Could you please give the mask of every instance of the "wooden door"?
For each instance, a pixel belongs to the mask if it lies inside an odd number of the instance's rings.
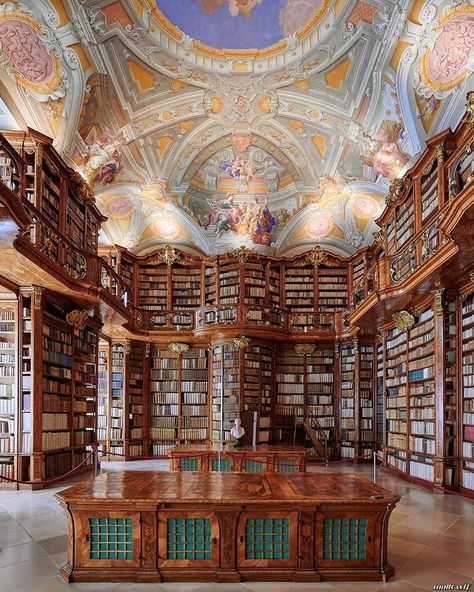
[[[380,549],[380,523],[382,516],[382,512],[362,509],[358,511],[350,511],[342,509],[316,513],[316,568],[333,568],[358,567],[363,568],[379,566],[380,561],[380,554],[375,551]]]
[[[291,512],[250,511],[242,513],[239,519],[237,531],[237,561],[238,567],[264,567],[285,568],[296,567],[297,561],[297,542],[298,512]]]
[[[219,528],[217,519],[214,513],[207,511],[169,510],[159,511],[159,567],[163,568],[182,567],[192,567],[196,568],[215,567],[219,566],[220,557],[219,548]]]
[[[76,559],[75,563],[79,567],[94,567],[98,568],[115,567],[140,567],[140,512],[110,511],[91,511],[85,512],[79,511],[75,519],[77,531],[75,549]]]

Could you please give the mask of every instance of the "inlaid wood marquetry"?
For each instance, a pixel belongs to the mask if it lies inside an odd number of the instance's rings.
[[[80,483],[56,495],[70,519],[69,560],[60,573],[66,581],[205,581],[228,582],[260,580],[317,581],[328,580],[387,580],[394,570],[386,561],[388,518],[400,497],[358,476],[338,473],[257,473],[231,472],[229,458],[221,458],[221,471],[148,472],[144,471],[110,472],[88,483]]]

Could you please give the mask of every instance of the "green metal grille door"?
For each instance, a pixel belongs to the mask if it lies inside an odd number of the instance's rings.
[[[324,518],[323,523],[323,559],[334,560],[365,560],[367,557],[366,540],[367,526],[368,518],[353,519],[345,518]]]
[[[250,518],[246,520],[245,529],[245,560],[251,560],[264,559],[268,560],[289,559],[290,555],[289,526],[289,518],[260,518],[252,519]]]
[[[259,473],[264,472],[264,466],[263,462],[251,460],[245,460],[244,463],[244,471],[247,472],[255,472]]]
[[[90,532],[90,559],[101,560],[133,560],[133,535],[132,518],[89,518]]]
[[[287,459],[277,459],[277,472],[284,473],[292,473],[297,471],[297,459],[291,458]]]
[[[186,471],[198,471],[198,459],[196,458],[181,458],[179,462],[180,462],[180,470],[185,472]]]
[[[212,471],[228,472],[232,472],[232,460],[230,459],[212,459]]]
[[[211,520],[208,518],[167,518],[167,559],[172,560],[212,560],[212,549]]]

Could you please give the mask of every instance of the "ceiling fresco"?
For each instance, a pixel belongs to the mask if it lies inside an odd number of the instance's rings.
[[[221,49],[246,49],[251,48],[262,49],[275,44],[294,33],[321,9],[323,0],[179,0],[156,0],[157,7],[168,20],[188,35],[209,46]]]
[[[107,218],[100,237],[104,244],[120,244],[140,255],[168,243],[193,253],[223,253],[243,244],[259,252],[291,256],[317,245],[344,257],[371,243],[391,180],[403,174],[423,149],[426,139],[447,128],[456,126],[464,110],[465,93],[474,88],[474,0],[122,0],[27,0],[0,4],[0,105],[6,127],[29,125],[53,137],[57,150],[92,184],[100,210]]]

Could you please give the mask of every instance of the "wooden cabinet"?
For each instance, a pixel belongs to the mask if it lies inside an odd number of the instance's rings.
[[[93,482],[79,484],[57,495],[69,518],[69,560],[60,573],[68,581],[205,581],[228,582],[269,580],[304,581],[339,580],[387,580],[394,572],[386,562],[388,518],[399,497],[357,476],[346,474],[242,474],[125,472],[107,474]]]

